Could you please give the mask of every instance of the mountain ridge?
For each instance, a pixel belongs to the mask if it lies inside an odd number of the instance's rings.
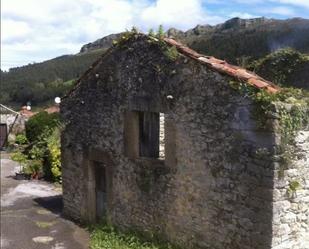
[[[225,59],[233,63],[238,63],[234,58],[238,58],[242,56],[251,56],[255,59],[275,51],[275,50],[286,47],[291,47],[303,53],[309,53],[309,20],[302,18],[294,18],[282,20],[265,18],[265,17],[246,19],[235,17],[223,23],[215,25],[198,25],[191,29],[184,31],[175,28],[171,28],[166,31],[166,36],[174,38],[184,43],[193,49],[205,54],[217,57],[221,59]],[[80,53],[87,52],[101,48],[107,48],[111,46],[114,39],[118,39],[122,33],[117,33],[106,36],[95,41],[82,46]],[[234,52],[226,55],[230,51],[224,52],[225,43],[229,44],[233,42],[234,47],[239,47],[240,52]],[[255,55],[255,45],[263,46],[262,49]],[[249,42],[247,46],[253,48],[246,51],[244,42]],[[262,39],[257,39],[259,43],[255,44],[254,39],[262,35]],[[223,44],[215,48],[213,44],[217,44],[219,40]],[[244,41],[241,39],[243,36],[251,38]]]

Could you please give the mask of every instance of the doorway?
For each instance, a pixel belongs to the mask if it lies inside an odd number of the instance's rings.
[[[100,162],[94,162],[95,180],[95,189],[96,209],[96,221],[98,222],[106,218],[107,202],[107,185],[106,172],[106,168],[104,164]]]
[[[103,151],[95,149],[90,149],[88,153],[87,159],[85,161],[85,174],[87,178],[87,191],[84,208],[82,208],[82,215],[88,222],[93,223],[103,221],[109,221],[111,217],[110,216],[110,211],[112,208],[112,199],[113,165],[114,165],[110,155]]]
[[[0,149],[4,148],[7,140],[7,125],[2,123],[0,125]]]

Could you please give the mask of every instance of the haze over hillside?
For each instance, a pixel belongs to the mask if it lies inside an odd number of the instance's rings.
[[[264,18],[248,19],[233,18],[221,24],[213,26],[207,25],[199,25],[192,29],[186,31],[182,31],[174,29],[169,29],[166,34],[185,43],[190,47],[206,55],[211,55],[235,64],[239,64],[245,66],[262,57],[281,48],[290,47],[302,53],[309,53],[309,20],[298,18],[283,20],[268,19]],[[108,48],[112,45],[112,41],[117,38],[122,34],[113,34],[82,46],[79,54],[61,56],[47,61],[10,69],[9,72],[1,72],[1,86],[0,103],[21,105],[28,101],[32,101],[33,104],[41,104],[52,99],[57,95],[62,95],[73,85],[73,80],[77,78]]]

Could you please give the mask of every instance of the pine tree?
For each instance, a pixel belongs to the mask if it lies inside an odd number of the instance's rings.
[[[165,35],[164,32],[163,25],[159,25],[158,31],[157,34],[157,38],[161,40],[163,39]]]

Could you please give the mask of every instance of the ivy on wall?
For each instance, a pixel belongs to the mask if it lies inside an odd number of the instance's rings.
[[[309,125],[309,91],[295,88],[283,88],[279,93],[270,93],[264,90],[259,90],[250,86],[246,83],[231,81],[230,84],[232,88],[237,90],[252,100],[254,104],[253,112],[252,115],[256,121],[258,127],[262,130],[271,130],[280,135],[281,140],[276,152],[280,156],[279,159],[280,167],[278,171],[278,175],[279,179],[284,178],[284,172],[291,167],[296,154],[295,139],[297,132],[303,129],[308,129]],[[292,198],[295,194],[297,189],[301,188],[300,182],[296,180],[291,180],[287,189],[287,195]]]

